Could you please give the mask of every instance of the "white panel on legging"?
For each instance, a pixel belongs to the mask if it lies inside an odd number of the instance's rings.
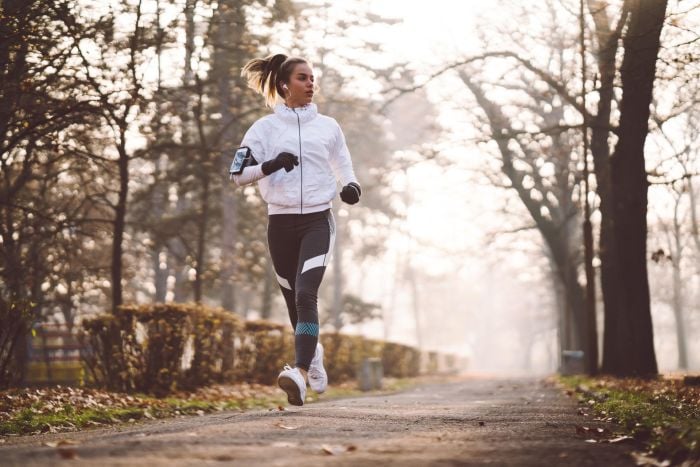
[[[301,272],[302,274],[307,271],[314,268],[325,266],[324,261],[327,254],[324,254],[308,259],[305,261]]]
[[[335,230],[335,221],[332,212],[330,212],[328,221],[329,223],[329,234],[330,232],[329,250],[325,257],[323,264],[324,266],[328,265],[331,259],[334,246],[336,233]]]
[[[284,278],[279,275],[280,274],[275,273],[279,284],[283,287],[289,290],[293,290],[292,289],[287,279]]]

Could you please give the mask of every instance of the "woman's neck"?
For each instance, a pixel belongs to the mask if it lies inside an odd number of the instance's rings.
[[[286,101],[285,100],[285,104],[288,108],[292,109],[304,107],[308,105],[310,104],[308,104],[294,103]]]

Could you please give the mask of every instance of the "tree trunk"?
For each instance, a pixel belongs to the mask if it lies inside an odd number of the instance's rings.
[[[119,185],[118,200],[115,209],[112,255],[111,275],[112,283],[112,310],[115,311],[123,302],[122,282],[123,268],[122,264],[123,250],[123,240],[125,229],[129,179],[129,174],[128,170],[129,160],[125,145],[126,131],[126,122],[121,129],[120,127],[118,148],[119,157],[118,161],[119,177]]]
[[[621,307],[618,282],[622,274],[617,261],[615,229],[610,167],[610,146],[608,142],[610,134],[610,122],[616,72],[616,63],[615,58],[617,53],[621,26],[625,23],[628,15],[628,9],[624,8],[616,30],[612,28],[606,10],[606,2],[599,0],[588,0],[588,8],[594,21],[597,46],[596,53],[599,77],[597,112],[591,123],[591,135],[590,148],[594,163],[597,191],[600,201],[601,222],[599,236],[598,253],[601,262],[600,277],[604,308],[603,363],[603,372],[606,367],[606,358],[605,349],[611,348],[616,334],[617,322],[612,318],[615,310]]]
[[[624,40],[625,51],[621,71],[623,93],[620,109],[619,139],[610,163],[616,250],[614,260],[618,265],[619,281],[619,302],[616,307],[606,309],[606,334],[603,367],[603,371],[619,376],[650,376],[658,373],[653,344],[653,334],[646,260],[647,215],[647,180],[644,155],[644,144],[648,131],[648,124],[660,34],[665,15],[666,1],[654,0],[629,0],[630,21]]]
[[[336,332],[339,332],[343,326],[342,315],[343,279],[342,255],[343,247],[343,235],[345,229],[336,224],[336,234],[332,260],[333,266],[333,291],[332,314],[331,322]],[[338,215],[337,210],[334,214],[337,224],[342,222],[342,218]]]
[[[595,271],[593,266],[594,246],[591,218],[591,210],[589,198],[590,189],[589,182],[589,166],[588,159],[589,149],[588,126],[584,120],[582,131],[583,146],[582,157],[584,165],[583,176],[584,220],[582,224],[584,244],[584,263],[586,282],[585,311],[584,309],[585,320],[584,337],[586,341],[586,347],[589,351],[585,356],[585,366],[588,374],[595,374],[598,370],[598,340],[596,310]],[[585,40],[584,0],[580,0],[579,20],[580,28],[581,62],[581,97],[583,109],[587,107],[586,97],[587,91],[586,87],[587,77],[586,56],[587,52]]]
[[[194,284],[194,301],[201,304],[203,295],[203,275],[205,267],[206,249],[206,239],[209,217],[209,180],[207,178],[201,180],[202,186],[202,193],[200,221],[197,226],[198,232],[196,259],[196,272]]]
[[[270,319],[272,315],[272,310],[273,296],[277,285],[277,281],[271,261],[268,260],[266,270],[265,281],[262,294],[261,305],[261,319]]]
[[[233,110],[236,106],[232,92],[232,73],[240,74],[240,68],[234,65],[235,46],[239,46],[242,42],[242,32],[246,23],[244,7],[241,2],[230,0],[220,1],[216,13],[217,29],[213,68],[218,91],[219,107],[221,115],[221,138],[220,143],[222,151],[221,168],[221,176],[226,178],[221,193],[222,220],[223,224],[221,242],[221,304],[224,309],[235,311],[236,307],[236,300],[233,283],[236,277],[235,250],[235,242],[237,234],[237,202],[236,197],[228,182],[228,170],[230,161],[224,148],[237,145],[236,138],[238,131]]]
[[[419,350],[423,350],[423,342],[422,327],[420,311],[420,296],[415,275],[415,271],[409,259],[407,263],[406,273],[411,293],[411,301],[415,327],[416,346]]]
[[[685,332],[682,293],[682,286],[680,266],[680,260],[674,257],[673,262],[673,307],[677,340],[678,358],[678,368],[682,370],[688,370],[687,342]]]
[[[677,340],[678,358],[678,368],[685,371],[688,367],[687,344],[685,329],[683,306],[683,290],[682,283],[681,264],[683,256],[683,247],[681,239],[681,227],[678,216],[679,209],[682,198],[682,193],[678,193],[674,210],[673,227],[673,252],[671,257],[673,273],[673,307]]]
[[[167,293],[167,285],[168,273],[167,262],[164,268],[162,267],[161,254],[164,250],[161,248],[156,248],[151,252],[152,264],[154,271],[154,285],[155,287],[154,302],[159,303],[165,302]]]
[[[687,187],[689,199],[689,205],[691,225],[691,233],[695,245],[696,253],[700,258],[700,229],[697,214],[697,208],[696,195],[692,178],[687,178]],[[698,273],[700,273],[700,264],[698,267]],[[699,260],[696,264],[700,262]]]

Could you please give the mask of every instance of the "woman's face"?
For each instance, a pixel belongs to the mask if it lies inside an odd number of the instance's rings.
[[[294,68],[290,77],[285,94],[285,102],[288,107],[299,107],[311,103],[314,92],[314,79],[313,72],[308,64],[304,63],[298,63]]]

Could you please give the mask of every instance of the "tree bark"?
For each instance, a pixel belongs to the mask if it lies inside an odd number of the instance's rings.
[[[209,196],[209,189],[210,181],[206,178],[201,180],[202,186],[200,220],[198,224],[198,233],[196,257],[196,272],[194,284],[194,301],[201,304],[203,296],[203,275],[205,267],[206,249],[206,237],[209,220],[210,203]]]
[[[236,106],[232,92],[232,73],[240,74],[240,66],[236,66],[236,55],[239,51],[236,47],[242,43],[243,28],[246,23],[244,7],[241,2],[230,0],[220,1],[216,13],[217,26],[216,43],[214,55],[214,72],[216,81],[221,117],[221,149],[237,145],[238,127],[233,111]],[[235,311],[236,305],[233,282],[236,276],[235,247],[237,232],[237,199],[227,180],[221,192],[222,221],[223,225],[221,243],[222,264],[220,277],[221,287],[221,304],[224,309]],[[226,151],[222,151],[221,166],[222,177],[228,178],[228,167],[230,163]]]
[[[118,201],[115,207],[115,211],[112,252],[111,278],[112,280],[112,309],[115,311],[123,302],[122,278],[123,274],[123,241],[126,224],[126,216],[129,180],[129,157],[125,146],[126,130],[126,123],[123,123],[119,133],[119,141],[117,146],[119,157],[117,162],[119,171],[119,184]]]
[[[651,317],[646,248],[647,226],[646,222],[648,185],[644,157],[644,145],[648,130],[648,123],[661,31],[665,16],[666,0],[627,0],[630,13],[629,25],[623,41],[625,50],[621,71],[623,93],[620,108],[619,138],[610,165],[615,235],[615,260],[618,266],[619,297],[617,307],[606,308],[606,334],[603,364],[603,371],[620,376],[652,376],[658,373],[653,344],[653,333]]]
[[[626,3],[615,28],[612,27],[606,9],[606,2],[599,0],[588,0],[588,8],[593,18],[595,26],[595,36],[597,44],[596,54],[599,76],[597,113],[590,124],[591,130],[590,148],[594,163],[594,170],[600,204],[601,220],[599,236],[598,253],[601,262],[600,273],[601,286],[604,306],[603,363],[603,371],[605,371],[605,349],[613,348],[611,340],[615,339],[617,322],[611,318],[615,310],[621,307],[618,281],[622,274],[617,261],[615,227],[610,168],[610,146],[608,142],[610,134],[610,123],[614,93],[614,82],[616,74],[616,56],[622,27],[626,22],[629,12]]]

